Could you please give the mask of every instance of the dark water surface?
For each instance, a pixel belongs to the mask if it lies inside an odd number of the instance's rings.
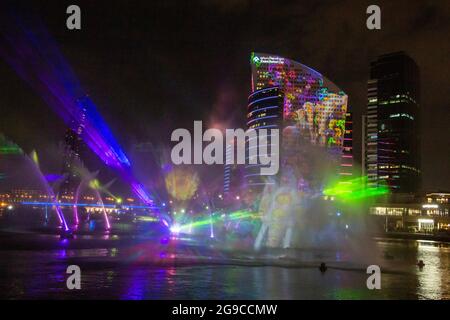
[[[346,253],[338,250],[307,250],[289,253],[289,257],[256,257],[252,256],[223,254],[212,248],[181,245],[175,250],[152,246],[140,241],[121,245],[112,238],[100,239],[95,248],[86,248],[81,239],[61,241],[56,235],[11,235],[11,247],[4,240],[0,247],[0,298],[7,299],[450,299],[450,244],[428,241],[395,240],[377,239],[373,243],[382,257],[378,260],[382,268],[381,290],[368,290],[366,286],[366,264],[349,262],[344,259]],[[66,285],[66,267],[72,264],[79,265],[82,271],[81,290],[67,290]],[[25,237],[28,242],[34,244],[27,249],[16,244],[17,237]],[[323,275],[317,268],[321,261],[326,261],[329,268]],[[426,265],[422,270],[416,266],[417,260],[423,260]],[[81,245],[68,245],[67,242],[77,243]],[[89,241],[96,243],[92,236]]]

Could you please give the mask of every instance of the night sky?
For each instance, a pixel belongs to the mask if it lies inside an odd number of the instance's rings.
[[[133,144],[141,142],[170,143],[170,132],[177,127],[192,128],[194,120],[204,120],[209,125],[220,125],[230,127],[244,127],[247,96],[250,92],[250,52],[255,51],[282,55],[314,68],[334,82],[349,95],[349,107],[354,113],[354,145],[356,158],[360,159],[361,115],[366,107],[366,92],[369,63],[380,54],[403,50],[413,57],[420,67],[422,88],[422,165],[424,190],[450,190],[450,131],[449,127],[450,89],[450,1],[376,1],[382,11],[382,29],[373,31],[366,29],[366,8],[375,1],[250,1],[241,0],[169,1],[98,1],[34,1],[25,7],[40,16],[60,46],[61,50],[125,150],[130,150]],[[57,170],[57,157],[53,156],[64,135],[65,125],[4,61],[0,61],[0,132],[20,145],[28,152],[36,147],[47,171]],[[82,31],[71,31],[66,28],[66,7],[71,4],[80,5],[82,12]]]

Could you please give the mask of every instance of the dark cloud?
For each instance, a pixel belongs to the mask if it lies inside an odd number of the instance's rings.
[[[380,54],[401,50],[408,52],[417,62],[421,69],[423,118],[422,128],[424,186],[428,189],[450,189],[449,168],[446,164],[450,158],[449,133],[448,128],[450,100],[447,90],[450,86],[449,69],[450,43],[450,6],[448,1],[377,1],[382,11],[382,30],[372,31],[366,29],[366,8],[373,2],[365,1],[172,1],[83,1],[77,1],[82,9],[83,23],[81,31],[68,31],[65,27],[65,9],[71,1],[39,1],[34,6],[60,45],[63,52],[122,144],[129,148],[132,143],[140,141],[169,141],[171,130],[179,126],[191,127],[193,119],[244,125],[246,101],[250,88],[249,54],[253,50],[283,55],[308,65],[325,75],[349,94],[350,107],[355,115],[355,152],[360,156],[360,117],[366,107],[366,86],[369,62]],[[39,99],[15,75],[3,61],[0,65],[0,81],[4,94],[0,96],[2,111],[1,130],[28,148],[42,145],[42,141],[55,145],[62,136],[64,128]],[[42,126],[45,120],[51,125]]]

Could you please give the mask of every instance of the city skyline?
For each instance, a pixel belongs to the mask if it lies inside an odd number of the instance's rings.
[[[450,67],[450,1],[381,0],[377,3],[355,0],[318,1],[232,0],[77,0],[0,0],[0,200],[0,299],[23,300],[158,300],[156,309],[168,317],[243,317],[272,315],[259,307],[268,307],[276,319],[292,314],[284,305],[299,306],[290,300],[450,300],[450,145],[449,107]],[[205,300],[217,300],[210,308]]]
[[[325,24],[323,32],[314,31],[307,27],[304,34],[299,34],[301,41],[307,43],[312,36],[319,38],[330,32],[341,33],[346,27],[352,33],[367,37],[359,51],[343,55],[350,43],[339,45],[335,51],[325,40],[321,45],[325,48],[319,56],[310,51],[318,45],[319,40],[310,46],[298,46],[289,42],[290,32],[276,37],[270,30],[264,41],[259,41],[257,34],[232,35],[225,27],[216,26],[218,34],[229,43],[224,52],[220,52],[209,33],[192,34],[195,25],[188,30],[188,37],[182,40],[168,29],[168,35],[174,40],[162,39],[139,44],[137,36],[151,40],[153,32],[140,27],[151,25],[153,20],[144,20],[144,12],[138,13],[139,5],[133,9],[124,8],[118,3],[113,3],[111,13],[97,19],[87,13],[84,30],[77,34],[69,33],[58,17],[58,10],[65,7],[58,4],[32,8],[41,16],[70,62],[85,84],[88,92],[125,148],[129,151],[134,144],[152,140],[155,134],[153,128],[161,119],[174,119],[162,132],[167,132],[168,142],[170,130],[194,120],[204,120],[212,124],[244,127],[246,98],[251,89],[248,83],[248,56],[251,51],[267,52],[302,61],[332,78],[349,96],[349,110],[353,112],[355,159],[360,160],[361,144],[361,124],[358,120],[366,107],[365,93],[369,62],[380,54],[404,50],[415,58],[422,70],[423,96],[421,108],[434,110],[425,114],[422,125],[423,132],[422,143],[424,190],[431,191],[450,189],[448,168],[434,165],[441,158],[448,159],[445,135],[447,137],[444,113],[449,104],[448,97],[438,93],[449,81],[447,74],[434,71],[433,60],[442,61],[442,69],[447,62],[442,56],[446,43],[435,45],[428,58],[420,48],[429,41],[425,33],[439,24],[444,32],[449,27],[447,22],[439,18],[448,9],[440,4],[414,5],[404,19],[394,23],[401,23],[401,29],[419,27],[421,31],[413,43],[389,43],[390,31],[380,30],[377,35],[364,28],[365,14],[360,15],[360,29],[357,20],[351,23],[346,18]],[[43,166],[50,171],[58,171],[57,166],[48,154],[52,154],[64,135],[65,126],[49,110],[43,101],[20,81],[3,61],[0,66],[5,75],[3,83],[8,94],[1,98],[2,105],[19,107],[7,107],[1,124],[2,132],[29,152],[35,147],[41,155]],[[255,8],[253,3],[245,3],[241,5],[201,4],[183,9],[212,13],[214,17],[239,22],[235,28],[251,25],[244,19],[250,12],[261,17],[263,8],[274,10],[263,21],[276,21],[275,8],[268,5]],[[119,19],[122,28],[132,35],[128,39],[118,38],[117,43],[113,41],[115,30],[106,30],[99,36],[101,26],[110,25],[115,13],[120,17],[119,8],[136,17],[136,23]],[[389,30],[394,9],[402,8],[403,4],[383,4],[383,28]],[[193,47],[197,37],[214,48],[214,54],[202,57],[206,49]],[[178,12],[169,8],[180,8],[180,4],[155,4],[165,8],[168,16],[176,19]],[[333,16],[333,6],[310,5],[312,10],[324,9],[323,15]],[[312,27],[319,22],[307,14],[302,6],[295,15],[304,16]],[[127,59],[126,51],[137,46],[142,50],[134,59]],[[52,125],[38,130],[35,119],[47,119]],[[211,66],[215,66],[217,76],[213,82],[209,77]],[[194,61],[203,61],[205,69],[195,67]],[[103,50],[99,48],[107,44],[118,50]],[[286,22],[286,30],[295,25],[295,22]],[[91,10],[89,4],[81,2],[81,7]],[[181,53],[176,60],[171,57],[177,52]],[[145,75],[139,71],[143,65],[146,70]],[[286,8],[297,8],[291,2]],[[176,42],[180,49],[173,51]],[[328,59],[337,63],[325,63]],[[431,23],[430,16],[437,18]],[[31,115],[29,120],[23,113]],[[201,25],[209,25],[207,20]],[[371,38],[375,43],[367,43]],[[159,69],[156,73],[150,69]],[[86,70],[98,70],[93,73]],[[157,66],[151,61],[158,61]]]

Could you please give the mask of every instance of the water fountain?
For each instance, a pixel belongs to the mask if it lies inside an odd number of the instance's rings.
[[[74,199],[74,206],[73,206],[75,225],[78,226],[79,224],[80,218],[79,220],[78,205],[79,199],[82,188],[87,185],[90,181],[96,177],[98,173],[98,171],[91,174],[88,173],[83,176],[75,192]]]
[[[78,170],[82,178],[75,192],[73,210],[74,214],[75,224],[78,225],[80,220],[78,210],[79,199],[83,188],[88,187],[94,192],[97,199],[98,204],[100,204],[101,208],[104,218],[105,222],[106,230],[110,230],[111,226],[104,204],[99,190],[98,181],[95,179],[99,172],[100,171],[96,171],[92,173],[88,172],[85,168],[79,168]]]
[[[50,201],[53,205],[58,216],[60,222],[63,229],[64,233],[70,232],[70,230],[68,226],[65,218],[56,198],[56,197],[51,187],[45,177],[41,171],[37,162],[31,158],[30,157],[26,157],[26,158],[30,164],[34,169],[34,170],[45,189]]]
[[[62,229],[63,234],[71,233],[63,213],[52,188],[40,168],[38,160],[37,153],[34,151],[28,156],[16,145],[6,140],[2,135],[0,138],[2,146],[8,146],[8,153],[6,153],[7,150],[3,148],[2,153],[4,155],[2,164],[6,169],[8,177],[4,182],[10,188],[13,186],[24,189],[36,189],[43,188],[48,203],[45,207],[45,220],[47,223],[49,219],[47,206],[51,206],[55,210],[58,221]],[[12,146],[14,146],[14,150],[11,150]]]
[[[103,213],[106,225],[106,229],[107,231],[111,229],[111,227],[107,213],[101,196],[98,190],[98,189],[93,190],[95,191],[97,198],[98,203],[101,205],[101,209]]]

